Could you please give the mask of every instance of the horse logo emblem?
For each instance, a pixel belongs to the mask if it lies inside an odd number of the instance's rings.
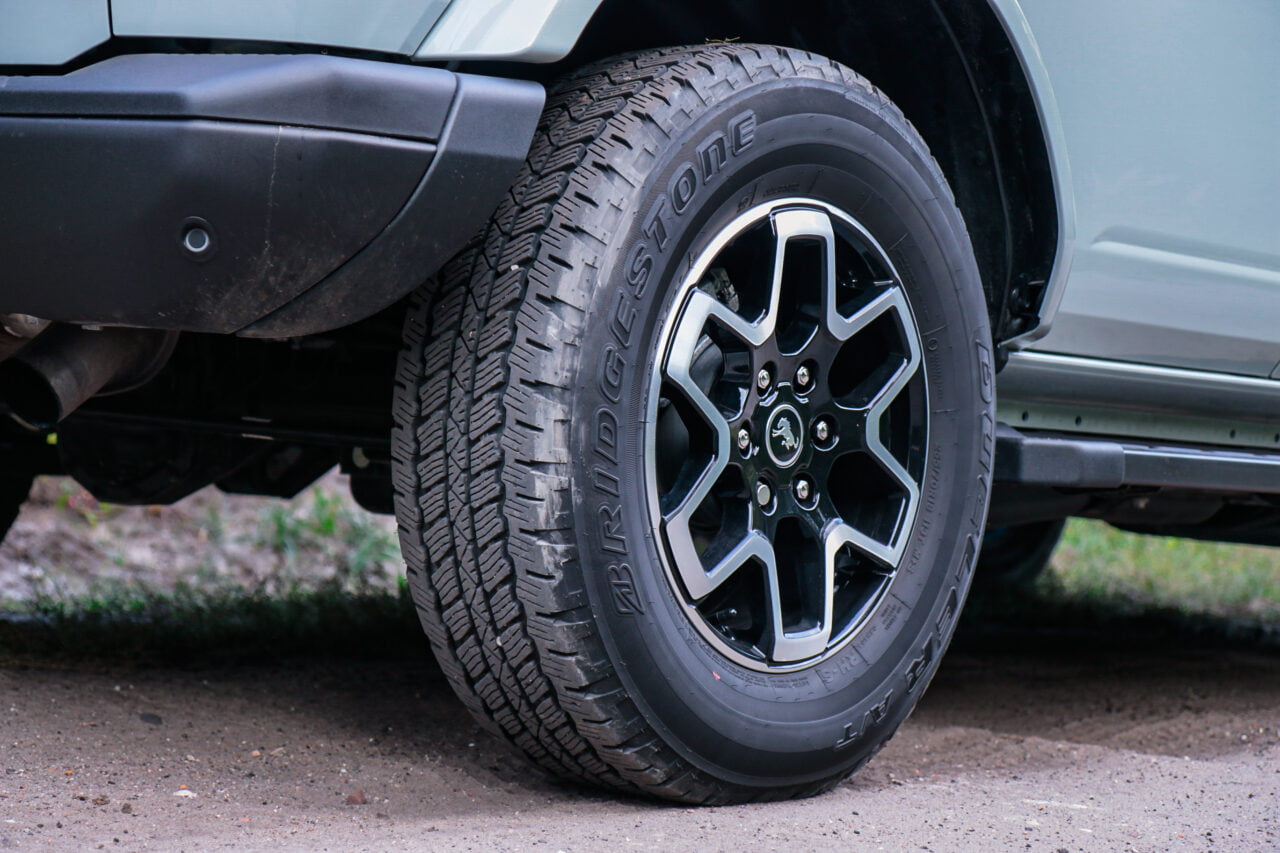
[[[771,434],[774,439],[778,439],[782,448],[788,452],[794,451],[799,446],[799,442],[795,436],[790,418],[784,417],[779,419],[772,429]]]
[[[789,405],[782,405],[777,408],[767,422],[767,449],[769,455],[778,466],[787,467],[794,463],[800,454],[803,442],[803,433],[801,417],[797,411]]]

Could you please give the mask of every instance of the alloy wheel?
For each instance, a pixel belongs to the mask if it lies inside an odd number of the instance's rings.
[[[787,199],[760,205],[739,216],[712,239],[682,284],[665,327],[652,377],[646,450],[652,513],[671,587],[697,630],[727,657],[754,670],[773,671],[811,667],[844,646],[886,598],[914,526],[926,461],[928,406],[919,335],[901,279],[884,248],[851,215],[815,200]]]

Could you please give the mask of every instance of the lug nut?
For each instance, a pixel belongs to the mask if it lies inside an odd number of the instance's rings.
[[[772,377],[768,368],[761,368],[757,375],[756,382],[758,390],[763,392],[768,390],[772,383]]]
[[[801,365],[797,370],[795,377],[795,381],[798,387],[802,388],[807,388],[812,380],[811,371],[807,366]]]
[[[745,452],[751,447],[751,436],[749,430],[744,427],[739,429],[736,439],[738,449]]]
[[[810,482],[806,479],[797,479],[795,486],[795,493],[798,500],[802,502],[808,502],[812,493],[812,488]]]
[[[824,419],[819,419],[814,426],[814,437],[819,442],[825,443],[831,438],[831,429],[829,423]]]
[[[758,482],[755,493],[757,502],[761,507],[767,507],[772,501],[773,496],[772,491],[768,483],[762,480]]]

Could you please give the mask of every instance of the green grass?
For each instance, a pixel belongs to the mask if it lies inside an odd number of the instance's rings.
[[[139,580],[103,579],[88,568],[92,581],[64,590],[54,564],[45,591],[28,599],[0,602],[0,663],[116,661],[134,663],[231,662],[305,656],[426,656],[428,649],[405,584],[398,542],[385,523],[357,507],[342,491],[316,486],[295,500],[273,502],[255,511],[214,500],[186,525],[168,526],[157,519],[155,531],[179,537],[188,558],[160,588]],[[50,505],[67,518],[69,535],[90,528],[100,542],[126,508],[99,503],[69,480],[61,482]],[[104,564],[122,565],[125,558],[111,547],[116,537],[108,535],[98,557]],[[244,561],[258,568],[255,581],[245,581],[237,567]],[[215,571],[214,562],[235,559],[232,570]],[[137,509],[124,530],[138,529]]]
[[[237,663],[298,657],[423,658],[429,653],[405,584],[392,591],[355,592],[331,582],[315,588],[274,593],[236,588],[206,588],[184,585],[162,593],[136,588],[122,588],[74,599],[43,598],[0,619],[0,664],[119,662],[132,664]]]
[[[245,661],[316,655],[346,657],[427,656],[427,650],[404,581],[394,582],[401,560],[395,536],[339,493],[316,488],[297,501],[273,503],[254,514],[208,507],[191,539],[193,550],[252,546],[253,559],[270,571],[252,588],[238,585],[226,576],[197,568],[179,585],[159,591],[133,583],[94,583],[86,594],[50,594],[0,608],[0,663],[107,662],[136,664]],[[1280,646],[1280,550],[1126,534],[1098,521],[1071,521],[1047,571],[1029,587],[988,590],[972,597],[960,636],[1070,632],[1082,636],[1202,638]],[[64,487],[56,496],[57,507],[97,530],[109,530],[120,509],[95,503],[75,487]]]
[[[1280,649],[1280,550],[1123,533],[1099,521],[1071,520],[1047,570],[1033,582],[1021,585],[980,584],[970,596],[956,641],[980,650],[998,651],[1038,642],[1078,650],[1090,644],[1111,649],[1144,646],[1171,648],[1239,647],[1253,649]]]
[[[338,583],[360,590],[369,590],[371,577],[388,562],[400,564],[400,552],[395,536],[370,522],[371,515],[357,507],[345,496],[316,487],[311,490],[311,503],[299,511],[295,504],[277,502],[260,513],[255,545],[271,549],[284,557],[284,570],[287,576],[295,575],[301,558],[313,559],[321,555],[335,567]],[[209,527],[217,529],[219,538],[226,535],[219,521]]]
[[[1280,548],[1244,546],[1124,533],[1099,521],[1071,520],[1037,591],[1042,595],[1125,610],[1173,609],[1188,615],[1198,614],[1245,622],[1280,624]]]

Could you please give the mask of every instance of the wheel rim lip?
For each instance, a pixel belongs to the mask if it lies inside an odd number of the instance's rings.
[[[645,490],[654,542],[669,587],[684,615],[703,639],[729,660],[756,672],[787,673],[816,667],[842,650],[860,633],[888,595],[901,560],[889,576],[848,621],[820,654],[796,662],[771,662],[753,658],[734,648],[711,626],[696,604],[688,600],[670,556],[662,528],[657,466],[657,437],[658,407],[668,352],[690,294],[723,250],[743,232],[781,210],[792,208],[819,209],[853,230],[884,264],[900,289],[903,285],[898,270],[881,244],[857,219],[834,205],[809,197],[787,197],[761,203],[736,216],[707,243],[679,284],[657,340],[642,425],[643,434]],[[926,483],[932,462],[928,449],[929,401],[927,373],[921,364],[917,371],[924,390],[922,445],[926,448],[917,485]],[[910,503],[899,537],[906,544],[914,534],[922,499]],[[913,310],[904,293],[904,303],[911,316],[910,325],[923,360],[923,344]],[[768,336],[775,334],[774,316],[768,316]],[[801,457],[804,447],[799,448],[791,464]]]

